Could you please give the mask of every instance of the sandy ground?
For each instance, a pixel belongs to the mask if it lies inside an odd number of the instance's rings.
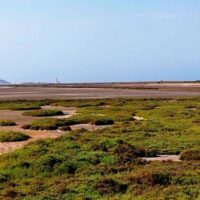
[[[23,130],[21,127],[26,124],[28,124],[35,120],[41,118],[35,117],[24,116],[21,114],[25,111],[16,111],[4,110],[0,110],[0,120],[11,120],[17,123],[17,126],[3,127],[0,126],[0,130],[7,131],[20,131],[25,133],[31,136],[30,140],[19,142],[0,142],[0,154],[6,153],[16,149],[22,147],[27,144],[40,139],[51,138],[56,138],[62,135],[63,133],[64,132],[52,131],[41,131],[27,130]],[[65,107],[44,106],[43,109],[55,109],[53,108],[59,109],[63,111],[65,115],[61,116],[57,116],[58,118],[61,117],[66,118],[70,117],[76,113],[76,108],[70,107],[69,108]]]
[[[155,85],[150,87],[150,86],[145,85],[145,87],[141,86],[138,86],[139,89],[128,89],[114,88],[116,89],[110,88],[66,88],[44,87],[13,87],[7,88],[0,87],[0,100],[5,100],[28,99],[33,99],[37,100],[42,99],[72,99],[79,98],[77,99],[83,98],[81,99],[88,98],[105,98],[128,97],[175,97],[196,96],[200,96],[200,85],[180,86],[181,85],[171,86],[164,86],[154,89]]]
[[[21,115],[26,111],[16,111],[4,110],[0,110],[0,120],[11,120],[17,123],[17,126],[11,127],[13,129],[17,129],[15,128],[21,129],[20,127],[25,124],[28,124],[37,119],[41,119],[41,117],[33,117]],[[64,114],[65,115],[57,116],[52,117],[54,118],[68,118],[72,116],[76,113],[76,108],[72,107],[68,107],[52,106],[43,106],[42,109],[55,109],[62,110]],[[3,128],[5,127],[0,127],[0,131]]]
[[[53,138],[53,139],[57,138],[62,135],[56,131],[35,131],[25,130],[27,131],[21,130],[25,133],[31,136],[31,139],[27,140],[28,141],[16,142],[0,142],[0,155],[6,153],[10,152],[14,150],[22,147],[34,141],[41,139],[49,138]],[[4,129],[0,128],[0,130],[8,130],[10,129]],[[14,129],[10,128],[12,129],[11,130],[16,130]]]

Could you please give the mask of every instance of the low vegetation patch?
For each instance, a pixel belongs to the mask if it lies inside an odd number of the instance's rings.
[[[76,116],[78,117],[74,117],[66,119],[47,118],[45,118],[37,120],[30,124],[25,125],[22,127],[23,129],[40,130],[56,130],[63,127],[68,127],[72,125],[83,124],[91,123],[97,125],[109,125],[114,124],[114,121],[110,119],[92,119],[92,117]]]
[[[192,161],[200,161],[200,149],[194,149],[190,150],[187,150],[182,152],[181,155],[181,160]]]
[[[171,176],[169,173],[159,172],[143,172],[145,173],[138,174],[134,176],[129,178],[130,180],[136,184],[152,186],[159,185],[167,185],[171,184],[172,177]]]
[[[61,163],[62,159],[57,155],[53,155],[47,154],[45,155],[44,155],[33,164],[33,166],[37,172],[38,171],[39,173],[43,172],[48,171],[48,172],[53,171],[53,170],[55,166],[56,165],[60,163]]]
[[[114,153],[116,154],[118,158],[120,163],[132,163],[134,162],[136,158],[140,157],[144,157],[145,155],[145,151],[144,149],[140,149],[136,148],[129,144],[122,142],[120,142],[115,149]]]
[[[22,127],[23,129],[40,130],[56,130],[60,127],[68,125],[68,124],[65,120],[61,119],[48,118],[44,118],[44,119],[37,120],[35,121],[31,124],[25,125]]]
[[[51,110],[37,110],[29,111],[22,114],[26,116],[38,117],[42,117],[53,116],[64,115],[64,113],[62,111],[53,109],[49,109]]]
[[[113,179],[109,178],[104,178],[100,180],[96,183],[95,188],[101,195],[110,194],[122,193],[126,192],[128,186],[126,185],[128,184],[124,184],[117,181]]]
[[[31,137],[21,132],[7,131],[0,131],[0,142],[13,142],[24,141],[30,138]]]
[[[0,120],[0,126],[15,126],[16,124],[16,123],[10,120]]]
[[[49,118],[45,118],[43,119],[37,120],[35,121],[31,124],[25,125],[22,127],[23,129],[40,130],[57,130],[59,128],[68,126],[77,124],[81,123],[80,121],[73,119],[61,119]]]
[[[4,102],[0,102],[0,110],[13,110],[17,111],[24,110],[32,110],[41,109],[42,102],[38,102],[28,103],[30,102],[25,103],[22,101],[18,101],[20,102],[10,102],[6,103]]]

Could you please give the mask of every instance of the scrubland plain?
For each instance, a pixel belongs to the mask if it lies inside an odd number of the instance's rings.
[[[36,100],[0,101],[0,119],[1,123],[0,130],[0,149],[2,154],[0,158],[0,199],[38,199],[121,199],[140,200],[153,199],[151,200],[178,199],[200,199],[200,97],[190,98],[142,98],[136,99],[120,98],[116,99],[64,100]],[[7,145],[13,145],[13,148],[7,148]],[[163,155],[165,160],[160,159]]]

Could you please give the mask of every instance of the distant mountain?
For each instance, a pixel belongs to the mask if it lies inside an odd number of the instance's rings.
[[[5,85],[10,84],[10,83],[4,80],[0,79],[0,85]]]

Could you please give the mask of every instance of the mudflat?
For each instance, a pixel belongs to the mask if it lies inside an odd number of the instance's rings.
[[[12,86],[8,87],[0,87],[0,100],[5,100],[28,99],[32,99],[36,100],[47,99],[72,99],[76,98],[80,99],[89,98],[105,98],[128,97],[177,97],[196,96],[200,96],[200,84],[177,84],[172,84],[132,84],[126,85],[128,84],[118,84],[112,85],[114,84],[106,85],[100,85],[92,87],[92,85],[86,87],[80,86],[75,87],[75,86],[50,86],[52,87],[44,86],[30,87],[20,86],[16,87]]]

